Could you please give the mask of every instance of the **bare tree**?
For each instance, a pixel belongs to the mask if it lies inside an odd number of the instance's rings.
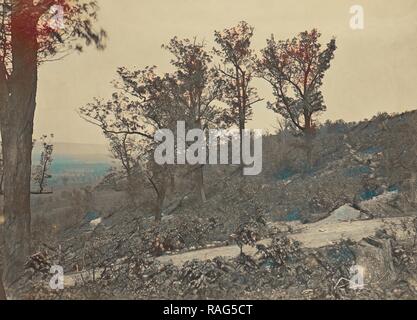
[[[110,140],[110,150],[114,158],[120,161],[127,178],[129,180],[132,178],[133,170],[137,161],[137,156],[135,155],[135,151],[137,148],[136,140],[135,142],[132,137],[125,133],[120,135],[109,135],[108,139]]]
[[[250,118],[252,114],[252,106],[257,102],[263,100],[258,97],[256,89],[251,85],[254,75],[255,70],[254,65],[254,55],[253,51],[250,47],[253,34],[254,28],[243,21],[236,26],[222,31],[215,31],[215,42],[219,45],[219,49],[214,48],[214,51],[220,58],[223,65],[218,67],[218,71],[221,73],[226,84],[223,96],[223,101],[230,107],[229,111],[224,114],[224,120],[230,124],[238,126],[240,133],[241,143],[240,147],[242,160],[242,138],[246,123]]]
[[[113,141],[113,154],[121,161],[126,171],[141,170],[155,191],[157,201],[155,219],[160,222],[162,207],[166,193],[166,177],[170,177],[170,171],[164,166],[156,167],[151,156],[155,147],[154,134],[157,130],[166,128],[174,129],[176,125],[176,119],[180,113],[179,108],[184,104],[178,100],[180,88],[176,79],[172,75],[157,76],[154,66],[143,70],[130,71],[123,67],[118,70],[120,80],[115,82],[116,91],[108,101],[96,99],[85,107],[80,107],[80,115],[87,121],[100,127],[105,135]],[[129,139],[129,145],[123,143]]]
[[[0,122],[4,163],[4,212],[5,216],[4,235],[5,240],[4,261],[4,274],[5,286],[9,287],[18,280],[23,272],[26,258],[30,252],[30,193],[32,138],[34,115],[36,104],[38,73],[38,65],[43,62],[62,58],[70,52],[82,50],[83,45],[95,44],[99,48],[103,48],[102,41],[105,35],[104,31],[95,32],[92,27],[93,22],[96,18],[97,5],[94,1],[72,0],[2,0],[0,5]],[[56,16],[56,10],[51,10],[54,5],[59,5],[64,14],[62,17]],[[63,18],[64,26],[60,23]]]
[[[126,133],[122,134],[108,134],[106,135],[110,143],[110,151],[114,159],[118,160],[121,165],[122,171],[118,173],[119,178],[126,179],[127,181],[128,195],[133,198],[130,200],[134,201],[136,184],[135,181],[135,172],[137,171],[140,154],[140,144],[138,144],[134,137]]]
[[[268,103],[268,107],[282,116],[287,120],[290,120],[295,129],[301,132],[306,138],[307,145],[308,161],[311,161],[311,141],[314,136],[315,128],[315,116],[326,110],[321,89],[322,82],[325,72],[330,68],[330,62],[333,58],[336,47],[335,39],[332,39],[323,50],[319,40],[321,34],[314,28],[311,32],[306,31],[291,39],[283,41],[276,41],[273,36],[267,41],[267,46],[262,51],[262,55],[257,64],[258,75],[263,78],[271,84],[273,88],[273,93],[276,99],[274,103]]]
[[[165,199],[168,191],[169,182],[172,178],[172,173],[166,166],[160,166],[151,160],[146,163],[146,167],[143,171],[147,179],[151,185],[154,190],[156,195],[155,216],[155,221],[159,223],[162,219],[162,215],[164,204]]]
[[[43,194],[44,190],[47,185],[47,181],[52,177],[49,173],[49,170],[53,160],[52,156],[53,150],[53,145],[48,139],[48,135],[42,135],[40,139],[42,150],[40,156],[40,162],[35,168],[32,174],[34,183],[39,187],[39,194]],[[51,134],[49,138],[53,138],[53,134]]]

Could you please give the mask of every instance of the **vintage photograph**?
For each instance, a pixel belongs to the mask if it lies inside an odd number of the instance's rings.
[[[155,0],[0,0],[0,300],[164,300],[164,305],[154,315],[198,317],[202,310],[182,306],[168,301],[235,300],[237,305],[208,305],[205,315],[226,314],[256,315],[256,300],[416,300],[417,288],[417,0]]]

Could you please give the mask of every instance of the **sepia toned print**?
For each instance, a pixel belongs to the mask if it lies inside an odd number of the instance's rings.
[[[417,90],[417,0],[404,0],[395,4],[389,1],[273,0],[148,1],[128,0],[0,0],[0,300],[77,300],[81,299],[174,300],[278,300],[415,299],[417,295]],[[167,303],[158,311],[160,316],[184,315],[196,318],[200,315],[250,314],[260,309],[248,302],[243,304],[210,304],[206,309]]]

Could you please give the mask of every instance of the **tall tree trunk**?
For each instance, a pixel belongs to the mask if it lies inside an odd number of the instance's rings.
[[[200,196],[201,202],[206,202],[206,197],[204,185],[204,177],[203,164],[197,164],[195,165],[199,166],[194,168],[194,165],[191,166],[193,172],[191,174],[192,179],[193,179],[197,189],[196,191],[198,192]],[[195,128],[202,130],[202,125],[200,117],[199,119],[195,121],[194,125],[194,129]],[[205,147],[207,146],[206,144]]]
[[[8,97],[2,96],[2,103],[0,116],[4,167],[4,214],[5,218],[4,229],[4,271],[3,278],[5,287],[9,288],[20,278],[24,271],[24,265],[27,257],[30,253],[30,226],[31,222],[30,203],[31,162],[33,123],[36,104],[37,78],[37,44],[36,21],[27,15],[27,3],[17,0],[12,12],[11,26],[12,43],[12,72],[7,82]]]
[[[306,151],[307,165],[307,169],[309,170],[311,169],[313,165],[312,152],[313,147],[312,143],[313,137],[310,133],[306,133],[305,139]]]
[[[127,184],[127,190],[128,200],[131,205],[135,208],[137,207],[137,201],[136,203],[137,197],[137,191],[135,188],[135,177],[132,175],[131,170],[127,170],[126,174]]]
[[[4,183],[4,214],[5,218],[4,231],[4,238],[5,248],[4,256],[5,260],[4,267],[4,278],[6,286],[12,285],[23,273],[25,260],[30,253],[30,225],[31,221],[30,208],[30,190],[31,162],[32,126],[25,127],[22,133],[18,128],[9,128],[9,131],[3,124],[2,129],[5,174]]]
[[[165,175],[164,177],[162,172],[154,172],[154,176],[153,177],[147,176],[148,179],[152,186],[154,190],[156,195],[155,213],[155,221],[159,223],[162,219],[162,212],[167,190],[166,179]]]
[[[5,290],[3,284],[3,282],[0,276],[0,300],[6,300],[6,295]],[[0,271],[1,273],[1,269]]]
[[[165,177],[156,180],[159,180],[159,186],[157,186],[158,181],[155,183],[151,182],[153,183],[157,198],[156,200],[155,219],[156,223],[160,223],[162,219],[162,211],[163,211],[166,194],[167,189]]]
[[[307,167],[309,171],[311,169],[313,164],[312,161],[313,142],[314,138],[314,128],[313,128],[311,115],[305,114],[304,116],[305,122],[304,137],[306,149]]]
[[[0,194],[3,194],[3,187],[4,175],[4,171],[2,171],[0,177]],[[1,149],[1,145],[0,147]]]
[[[410,188],[409,197],[411,204],[416,204],[417,202],[417,191],[416,189],[417,173],[413,171],[411,173],[411,177],[409,181],[410,183]]]
[[[196,176],[197,186],[200,194],[201,200],[202,202],[206,202],[206,196],[204,184],[204,174],[203,165],[199,165],[201,166],[196,171]]]
[[[3,286],[3,281],[2,277],[3,273],[2,269],[0,267],[0,300],[7,300],[7,298],[4,285]],[[0,246],[4,246],[3,227],[3,223],[4,223],[2,215],[0,213]]]
[[[175,173],[171,170],[168,171],[169,175],[169,190],[168,194],[170,195],[171,198],[174,194],[175,192]]]
[[[244,166],[243,161],[243,138],[242,140],[243,135],[243,131],[245,127],[245,111],[244,106],[245,104],[244,97],[242,97],[242,91],[241,91],[244,85],[243,78],[241,81],[241,76],[240,71],[238,66],[235,66],[236,84],[236,92],[238,107],[238,118],[239,136],[240,152],[239,157],[240,155],[240,172],[243,177],[243,170]],[[244,76],[243,74],[242,77]]]
[[[242,176],[244,175],[244,168],[245,164],[243,162],[244,159],[243,154],[243,137],[245,128],[246,120],[247,95],[246,92],[246,76],[244,72],[242,72],[241,79],[241,88],[239,88],[239,98],[240,102],[239,113],[239,123],[240,145],[240,159],[241,167],[240,171]],[[240,90],[242,90],[241,94],[240,95]]]
[[[157,200],[155,214],[155,221],[159,223],[162,219],[162,215],[163,205],[165,198],[165,190],[163,187],[157,194]]]

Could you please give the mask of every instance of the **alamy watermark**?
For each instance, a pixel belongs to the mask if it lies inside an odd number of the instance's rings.
[[[363,30],[364,28],[364,10],[363,6],[359,5],[354,5],[350,7],[350,11],[349,11],[352,16],[349,22],[349,25],[352,30]]]
[[[49,11],[50,17],[48,22],[48,26],[52,29],[57,31],[65,28],[64,17],[64,7],[61,5],[52,5]]]
[[[365,284],[364,281],[364,276],[365,272],[364,267],[363,267],[359,265],[355,265],[350,268],[350,275],[351,277],[349,283],[349,288],[354,290],[358,290],[364,289]]]
[[[258,175],[262,170],[262,129],[256,129],[252,130],[244,128],[242,132],[236,129],[211,129],[207,131],[200,129],[191,129],[186,132],[185,121],[177,121],[176,133],[169,129],[161,129],[157,131],[154,137],[155,141],[160,143],[155,150],[154,155],[155,162],[160,165],[169,164],[208,164],[212,165],[221,164],[227,164],[244,165],[243,172],[244,175]]]
[[[64,288],[64,271],[62,266],[58,265],[52,265],[50,269],[50,273],[53,274],[49,282],[49,285],[52,290],[63,290]]]

